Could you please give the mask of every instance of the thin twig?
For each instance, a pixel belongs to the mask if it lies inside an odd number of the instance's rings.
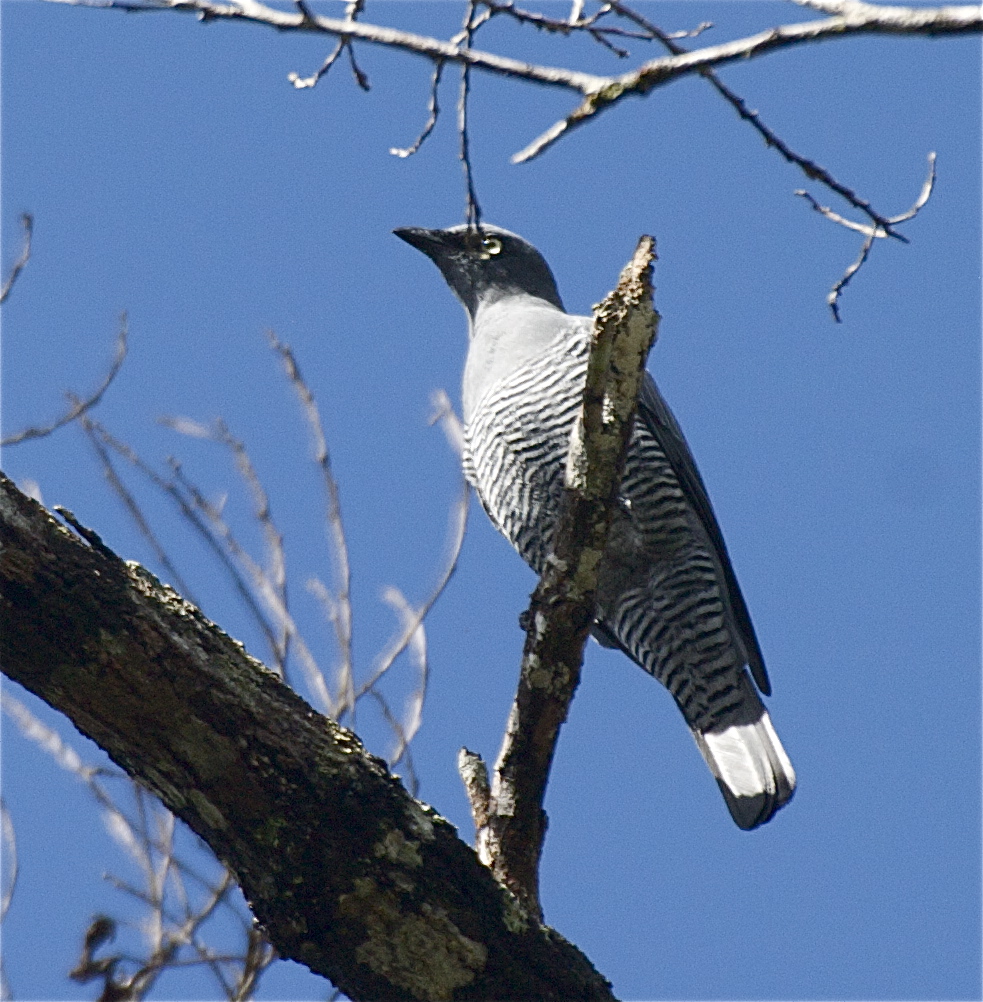
[[[467,525],[468,511],[470,504],[470,487],[462,477],[461,493],[451,506],[449,517],[449,532],[444,563],[435,586],[424,602],[416,608],[414,615],[406,620],[401,631],[380,655],[369,678],[359,686],[355,693],[356,700],[373,688],[377,683],[391,668],[397,658],[410,644],[415,634],[447,586],[456,568]]]
[[[412,623],[416,622],[408,648],[416,665],[418,673],[418,684],[410,695],[399,737],[399,744],[390,757],[390,764],[394,766],[399,762],[420,727],[429,679],[429,667],[425,626],[418,618],[416,609],[408,602],[402,592],[393,585],[383,589],[383,599],[399,616],[404,630],[408,629]]]
[[[185,477],[179,463],[171,459],[172,468],[181,486],[186,492],[186,500],[194,510],[204,516],[206,528],[218,548],[223,549],[235,564],[244,571],[255,593],[279,627],[289,635],[311,691],[328,713],[333,713],[335,704],[328,689],[322,672],[285,603],[263,568],[240,543],[221,514],[192,482]]]
[[[438,90],[444,66],[444,61],[438,60],[434,62],[434,68],[431,81],[430,94],[428,105],[428,119],[423,129],[415,141],[408,147],[403,148],[393,147],[389,151],[392,155],[402,158],[406,158],[416,153],[435,128],[440,110],[438,102]]]
[[[14,445],[27,440],[44,437],[77,419],[97,405],[119,372],[126,357],[128,332],[126,313],[122,313],[120,320],[120,329],[117,337],[115,354],[109,370],[97,390],[85,399],[70,397],[71,404],[67,412],[48,425],[24,429],[5,438],[0,442],[2,446]]]
[[[344,39],[339,39],[335,47],[318,70],[309,76],[303,78],[293,70],[288,75],[288,80],[297,89],[307,89],[315,87],[322,77],[327,73],[337,60],[341,53],[345,49],[347,44]]]
[[[266,576],[270,587],[277,593],[279,602],[284,608],[288,608],[286,564],[283,536],[273,519],[269,497],[252,462],[244,443],[233,435],[223,419],[217,418],[210,429],[186,418],[165,416],[158,419],[161,424],[178,432],[208,439],[224,446],[232,455],[237,469],[253,500],[253,515],[262,530],[265,541],[267,559]],[[285,678],[289,651],[289,635],[281,623],[279,634],[270,648],[275,670]]]
[[[743,99],[722,82],[712,69],[706,68],[699,72],[735,110],[743,121],[747,121],[762,137],[768,146],[775,149],[785,160],[796,166],[809,178],[818,181],[842,197],[860,211],[864,212],[875,224],[884,228],[886,233],[905,241],[902,236],[891,231],[888,220],[873,209],[869,202],[841,183],[824,168],[793,150],[770,128],[762,120],[758,111],[749,109]],[[618,13],[644,29],[657,39],[674,55],[685,55],[687,50],[676,43],[676,36],[665,32],[657,26],[618,0],[611,0],[611,7]]]
[[[357,62],[354,51],[354,47],[350,41],[345,45],[349,61],[350,69],[357,84],[363,91],[367,92],[371,90],[370,82],[368,77],[360,67]]]
[[[831,209],[818,203],[810,193],[800,189],[795,194],[806,199],[814,210],[833,222],[853,231],[863,234],[865,238],[857,258],[848,266],[839,280],[835,283],[827,297],[827,301],[836,323],[842,322],[839,306],[839,300],[843,291],[868,258],[876,239],[895,234],[882,226],[857,223],[842,216]],[[891,226],[913,219],[927,203],[934,189],[936,156],[935,152],[929,152],[928,157],[928,173],[918,196],[910,208],[902,213],[888,218],[885,222]],[[906,242],[906,238],[900,237]]]
[[[33,229],[33,216],[29,213],[23,213],[20,218],[23,231],[23,241],[21,253],[12,268],[0,291],[0,304],[4,303],[8,297],[17,279],[27,264],[30,258]]]
[[[468,125],[468,103],[470,87],[470,67],[464,63],[461,72],[461,83],[458,106],[459,156],[464,174],[466,193],[466,205],[465,220],[468,226],[479,230],[481,219],[481,212],[474,185],[472,164],[470,159]],[[474,17],[478,0],[469,0],[462,32],[465,43],[470,50],[474,29]]]
[[[107,873],[111,885],[140,902],[148,912],[138,925],[148,941],[148,954],[142,957],[125,954],[97,958],[95,953],[115,936],[117,921],[104,916],[96,917],[86,934],[82,957],[70,976],[79,983],[99,979],[105,980],[104,996],[120,1000],[143,998],[160,976],[169,969],[197,964],[207,965],[229,999],[246,999],[255,988],[257,980],[276,954],[262,939],[251,920],[247,921],[228,897],[235,884],[228,870],[222,867],[218,880],[207,880],[176,855],[176,819],[166,808],[125,775],[85,764],[71,746],[7,692],[1,692],[3,708],[26,737],[84,783],[102,811],[110,833],[135,861],[145,883],[141,889]],[[215,953],[197,938],[199,931],[221,905],[235,915],[247,934],[242,953]],[[103,776],[125,779],[134,806],[130,817],[98,780]],[[207,892],[206,897],[192,908],[181,876],[192,876]],[[241,967],[234,986],[229,985],[219,967],[223,963]],[[168,896],[168,886],[175,888],[181,915],[177,914]],[[192,960],[182,957],[180,951],[189,946],[198,956]],[[4,806],[0,804],[5,840],[7,816]],[[10,898],[5,891],[4,907]],[[8,867],[8,888],[12,878]],[[124,966],[133,972],[124,975]]]
[[[135,498],[123,483],[111,461],[107,446],[132,462],[136,459],[135,454],[121,443],[115,440],[99,425],[88,418],[83,418],[82,426],[99,460],[110,487],[119,498],[141,534],[151,547],[158,561],[171,579],[175,587],[190,601],[198,605],[193,592],[183,578],[145,517]],[[141,471],[150,474],[149,468],[140,465]]]
[[[497,2],[497,0],[478,0],[492,15],[506,15],[520,23],[527,24],[548,32],[568,36],[574,33],[587,33],[597,42],[621,58],[626,58],[629,53],[610,42],[608,36],[632,38],[644,41],[651,41],[651,35],[628,30],[614,26],[597,26],[597,22],[612,11],[612,6],[608,3],[602,4],[594,14],[588,17],[580,17],[575,21],[550,18],[540,13],[526,10],[515,6],[514,2]]]
[[[99,440],[132,465],[177,505],[183,517],[218,559],[228,575],[236,591],[273,650],[277,642],[276,634],[272,625],[265,617],[244,578],[229,555],[201,517],[194,504],[186,497],[178,483],[161,476],[139,457],[133,449],[109,433],[107,429],[90,419],[84,419],[86,430],[92,430],[90,438],[94,445]],[[108,461],[108,452],[97,449],[111,485],[118,494],[140,530],[150,542],[162,563],[174,579],[176,585],[190,601],[194,601],[189,588],[181,583],[181,577],[152,531],[136,501],[126,489]]]
[[[361,69],[357,63],[351,38],[346,40],[346,47],[351,71],[357,84],[363,91],[367,92],[371,89],[368,77]],[[353,23],[364,9],[364,0],[349,0],[346,6],[345,13],[346,20]]]
[[[370,90],[369,80],[357,64],[350,38],[341,37],[332,51],[318,70],[308,77],[303,77],[293,71],[288,74],[288,79],[296,89],[307,89],[315,87],[322,77],[326,75],[343,51],[347,50],[351,70],[358,86],[365,91]],[[304,0],[293,0],[306,25],[316,29],[317,19]],[[346,20],[353,23],[363,6],[363,0],[353,0],[346,6]]]
[[[314,459],[320,472],[327,503],[325,515],[335,568],[336,590],[334,601],[337,614],[333,619],[340,658],[338,698],[333,705],[333,715],[340,714],[353,705],[353,695],[351,577],[347,540],[342,517],[339,489],[333,473],[326,437],[316,401],[301,373],[295,357],[289,346],[279,341],[273,331],[268,331],[267,336],[273,350],[279,355],[288,379],[301,403],[314,446]]]
[[[407,774],[405,778],[407,788],[412,796],[417,796],[419,789],[419,781],[417,777],[402,724],[392,711],[387,701],[383,695],[373,688],[368,692],[378,703],[384,719],[397,736],[397,746],[400,750],[399,758],[391,762],[390,765],[395,765],[397,761],[402,761],[404,770]]]

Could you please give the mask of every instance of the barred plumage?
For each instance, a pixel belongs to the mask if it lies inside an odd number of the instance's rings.
[[[738,826],[752,828],[768,820],[793,794],[796,778],[747,670],[765,695],[771,690],[754,631],[703,484],[679,427],[650,377],[646,376],[624,471],[621,496],[600,572],[595,636],[604,645],[618,647],[665,685],[681,710]],[[464,377],[465,470],[491,520],[539,574],[551,550],[571,431],[580,409],[592,320],[565,314],[548,266],[533,247],[512,233],[484,225],[482,237],[459,226],[446,231],[406,230],[396,232],[431,256],[469,312],[472,339]]]

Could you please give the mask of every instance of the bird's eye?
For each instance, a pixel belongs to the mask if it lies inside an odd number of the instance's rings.
[[[482,256],[486,258],[500,253],[502,248],[502,243],[497,237],[485,237],[482,241]]]

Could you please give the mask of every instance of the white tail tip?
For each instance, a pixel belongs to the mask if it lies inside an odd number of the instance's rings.
[[[718,730],[694,731],[694,737],[703,757],[718,783],[734,821],[741,829],[750,830],[768,821],[793,795],[796,782],[794,769],[778,738],[767,712],[762,708],[760,717],[749,723],[733,724]]]

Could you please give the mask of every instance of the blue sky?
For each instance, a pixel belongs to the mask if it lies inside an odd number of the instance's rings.
[[[957,999],[980,998],[980,40],[859,38],[774,54],[720,74],[786,139],[889,214],[906,210],[921,188],[929,150],[938,152],[938,185],[929,206],[904,229],[912,244],[882,241],[843,297],[843,325],[832,324],[824,296],[859,248],[856,236],[823,220],[792,192],[806,186],[825,204],[831,198],[785,163],[697,78],[615,108],[529,165],[511,167],[508,157],[573,106],[570,96],[475,74],[471,143],[484,218],[526,235],[550,260],[568,310],[584,313],[608,291],[642,232],[658,238],[657,305],[664,319],[649,366],[680,420],[708,486],[773,679],[769,711],[800,776],[796,799],[762,830],[744,834],[734,826],[668,694],[621,655],[590,645],[583,680],[561,740],[547,801],[550,822],[542,873],[546,920],[582,948],[625,999]],[[229,518],[254,543],[248,502],[222,450],[161,427],[159,415],[224,419],[250,449],[286,539],[296,616],[327,667],[334,657],[329,630],[302,582],[330,575],[318,483],[302,418],[263,337],[269,327],[293,347],[324,414],[352,554],[356,666],[364,674],[397,625],[379,590],[391,583],[419,602],[433,585],[459,480],[454,456],[428,418],[432,390],[445,387],[455,402],[466,344],[464,316],[430,262],[390,235],[393,226],[455,224],[464,210],[453,123],[457,74],[447,69],[439,127],[416,156],[400,161],[387,150],[410,143],[425,121],[430,68],[422,59],[360,47],[372,92],[359,92],[342,62],[312,91],[294,91],[286,74],[314,72],[332,43],[171,14],[133,15],[9,1],[3,5],[3,263],[17,255],[19,212],[36,214],[35,254],[3,313],[4,432],[57,415],[65,392],[94,388],[109,362],[120,310],[129,312],[131,354],[96,416],[153,461],[178,454],[211,498],[227,493]],[[17,829],[20,877],[3,936],[7,979],[15,999],[75,999],[95,994],[66,980],[94,912],[134,913],[101,873],[129,871],[85,790],[4,720],[3,793]],[[427,623],[431,682],[415,753],[422,797],[472,837],[454,758],[461,744],[494,758],[512,695],[523,638],[516,624],[535,579],[475,506],[458,571]],[[80,431],[6,450],[4,471],[39,484],[46,503],[68,506],[122,555],[160,569],[104,480]],[[264,658],[264,644],[218,570],[162,500],[132,481],[210,616]],[[644,12],[670,31],[713,20],[707,43],[811,16],[790,3],[642,3]],[[603,73],[626,68],[600,48],[494,23],[478,34],[478,47]],[[458,4],[370,1],[365,18],[449,37],[461,20]],[[293,964],[269,971],[260,998],[323,999],[328,987]],[[6,687],[95,763],[101,753],[34,698]],[[190,975],[171,976],[150,997],[208,999],[215,989]],[[366,709],[358,730],[377,753],[390,746],[385,726]],[[401,665],[389,690],[398,705],[413,670]]]

